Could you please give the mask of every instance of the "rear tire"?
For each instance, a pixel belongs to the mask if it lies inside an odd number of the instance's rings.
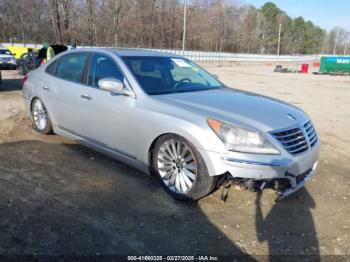
[[[192,144],[182,137],[174,134],[169,134],[161,137],[156,141],[153,152],[152,159],[152,169],[158,178],[165,191],[178,200],[197,200],[205,196],[212,191],[216,184],[217,177],[209,176],[206,165],[200,154]]]
[[[52,134],[53,132],[52,123],[46,108],[44,104],[39,98],[35,98],[32,103],[31,110],[32,122],[35,130],[40,133],[45,135]]]

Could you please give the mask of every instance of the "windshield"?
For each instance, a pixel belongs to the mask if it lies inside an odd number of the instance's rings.
[[[7,49],[0,49],[0,54],[12,55],[10,51]]]
[[[182,58],[160,57],[143,57],[139,56],[135,57],[121,57],[147,94],[151,95],[155,95],[177,93],[201,91],[221,88],[223,87],[220,82],[204,70],[189,60]]]

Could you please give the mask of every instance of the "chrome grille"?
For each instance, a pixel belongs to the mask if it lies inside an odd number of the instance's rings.
[[[294,155],[302,153],[306,151],[315,145],[317,141],[317,137],[316,132],[310,120],[301,128],[305,129],[303,130],[299,127],[277,132],[272,132],[272,134],[283,146],[288,152]],[[304,131],[307,136],[305,138]]]
[[[305,129],[309,140],[310,147],[312,147],[316,144],[317,140],[317,135],[313,125],[310,120],[309,122],[307,122],[304,126]]]
[[[303,133],[300,128],[294,128],[292,129],[280,132],[272,133],[276,139],[280,141],[283,146],[289,153],[294,154],[298,154],[308,150],[308,144],[305,138]]]
[[[10,62],[11,60],[11,58],[5,57],[4,57],[0,59],[4,62]]]

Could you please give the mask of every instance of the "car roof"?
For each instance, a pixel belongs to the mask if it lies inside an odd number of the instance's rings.
[[[170,53],[157,51],[145,50],[126,49],[116,49],[114,52],[119,56],[141,56],[160,57],[169,57],[180,56],[172,53]]]
[[[183,57],[181,56],[176,54],[164,52],[150,50],[132,49],[125,49],[105,48],[79,48],[75,50],[77,51],[81,51],[85,50],[92,51],[104,51],[111,52],[121,57],[136,57],[138,56],[143,57],[147,56],[150,57]]]

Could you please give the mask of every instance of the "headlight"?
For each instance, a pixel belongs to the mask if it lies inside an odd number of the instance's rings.
[[[264,137],[258,133],[241,128],[235,127],[217,120],[209,118],[208,120],[208,124],[219,137],[223,142],[228,150],[232,151],[248,153],[263,154],[280,154],[279,150],[278,150]]]

